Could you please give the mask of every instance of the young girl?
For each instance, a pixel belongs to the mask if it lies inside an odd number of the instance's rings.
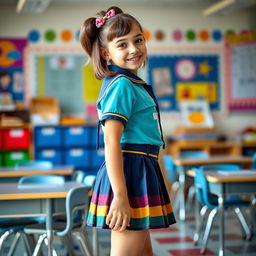
[[[97,104],[100,122],[103,128],[105,147],[105,161],[98,172],[93,192],[87,223],[90,226],[106,229],[111,228],[111,256],[149,256],[153,255],[149,232],[149,229],[169,227],[175,220],[170,202],[158,162],[159,147],[164,146],[158,106],[151,86],[147,84],[137,76],[138,69],[146,63],[147,53],[142,27],[134,17],[125,13],[118,7],[111,7],[106,12],[102,11],[95,17],[85,20],[81,28],[80,41],[84,49],[91,58],[94,68],[96,79],[104,79]]]

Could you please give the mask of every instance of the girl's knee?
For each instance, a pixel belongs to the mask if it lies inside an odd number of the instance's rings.
[[[125,232],[112,231],[111,238],[111,256],[139,256],[144,255],[145,243],[147,239],[147,235],[148,236],[146,231],[123,231]]]

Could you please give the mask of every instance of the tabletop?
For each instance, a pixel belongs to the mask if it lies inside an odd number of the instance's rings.
[[[256,170],[248,169],[242,169],[238,170],[224,170],[206,171],[204,172],[206,177],[209,182],[218,183],[228,182],[232,183],[237,182],[245,182],[256,181]],[[192,170],[188,170],[187,173],[190,176],[194,177],[195,175],[194,171]]]
[[[49,169],[44,169],[36,167],[1,167],[0,170],[0,178],[17,177],[19,177],[31,175],[46,175],[50,174],[61,175],[72,175],[72,174],[74,170],[74,166],[54,166],[53,168]]]
[[[74,187],[82,186],[82,184],[74,181],[68,181],[63,184],[59,185],[53,184],[28,184],[8,183],[4,183],[0,185],[0,200],[7,200],[28,199],[32,199],[55,198],[64,198],[66,197],[69,190]]]
[[[201,165],[205,164],[224,163],[234,163],[249,164],[252,162],[252,158],[251,157],[241,156],[210,156],[206,158],[180,158],[178,157],[174,158],[174,163],[177,165]]]

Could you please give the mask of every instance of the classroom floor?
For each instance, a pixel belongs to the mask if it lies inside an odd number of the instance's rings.
[[[195,219],[193,215],[193,211],[192,209],[185,223],[178,223],[167,229],[153,230],[151,232],[151,238],[154,252],[154,256],[200,256],[200,246],[194,246],[193,241],[193,236],[195,228]],[[246,241],[241,238],[241,229],[233,212],[231,210],[225,217],[225,256],[256,256],[256,236],[253,237],[251,241]],[[210,256],[218,255],[218,220],[216,217],[209,239],[206,253],[203,255]],[[100,245],[99,256],[109,256],[110,244],[110,231],[106,230],[99,230],[99,241]],[[66,250],[58,240],[54,242],[54,246],[59,256],[66,256]],[[21,254],[22,248],[18,248],[16,252],[15,256],[20,256],[26,254]],[[91,232],[89,227],[88,230],[88,234],[91,238]],[[77,255],[82,256],[78,251],[77,250]],[[5,252],[3,256],[8,255]],[[7,252],[7,247],[5,251]]]

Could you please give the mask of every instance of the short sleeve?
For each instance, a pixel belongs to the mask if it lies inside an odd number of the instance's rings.
[[[125,126],[129,119],[132,113],[133,106],[135,98],[134,96],[133,85],[132,83],[129,79],[122,77],[116,81],[108,88],[106,93],[104,97],[101,99],[100,106],[100,119],[103,123],[104,124],[104,120],[108,119],[112,119],[117,120],[123,123],[124,125]]]

